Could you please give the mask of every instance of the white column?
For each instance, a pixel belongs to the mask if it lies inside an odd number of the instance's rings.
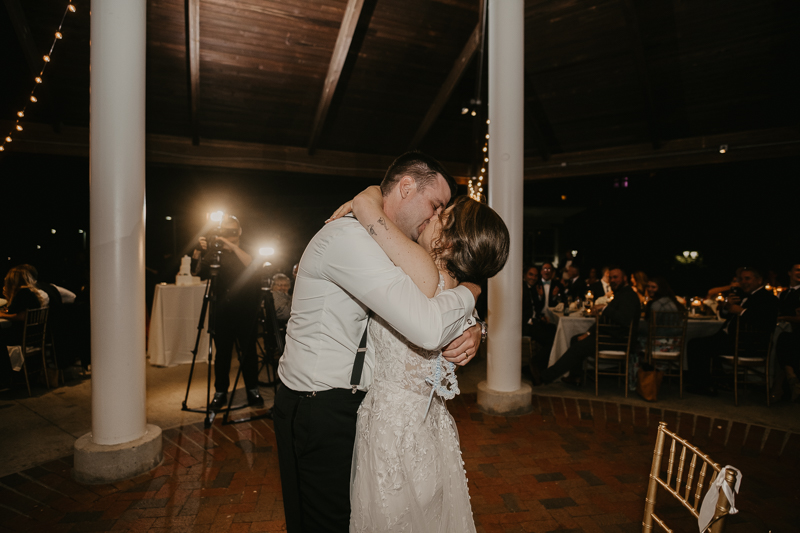
[[[488,321],[490,329],[487,348],[488,356],[487,380],[479,390],[479,404],[486,411],[499,413],[517,413],[529,410],[531,402],[531,388],[521,383],[521,298],[523,225],[524,105],[524,0],[489,0],[488,17],[489,119],[489,205],[502,216],[508,227],[511,239],[509,259],[504,269],[488,283]]]
[[[161,460],[160,429],[146,424],[145,355],[145,270],[144,265],[145,211],[145,90],[146,0],[93,0],[91,4],[90,109],[90,259],[92,382],[92,431],[76,442],[75,477],[85,482],[100,482],[128,477],[147,471]]]

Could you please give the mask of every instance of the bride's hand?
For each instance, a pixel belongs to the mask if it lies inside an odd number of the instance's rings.
[[[329,219],[325,221],[327,223],[342,217],[352,212],[357,219],[362,212],[362,208],[372,205],[377,207],[382,210],[383,206],[383,197],[379,186],[370,186],[359,194],[352,200],[339,207]]]

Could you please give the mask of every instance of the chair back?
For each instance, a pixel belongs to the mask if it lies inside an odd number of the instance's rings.
[[[687,324],[685,314],[680,312],[658,311],[653,311],[650,315],[648,326],[647,346],[645,348],[647,359],[652,361],[654,355],[663,354],[683,354],[684,349]]]
[[[39,308],[37,309],[31,309],[27,310],[25,323],[24,327],[22,349],[24,355],[40,350],[44,350],[45,337],[49,308]]]
[[[774,326],[769,328],[741,321],[741,317],[736,317],[735,356],[740,359],[745,358],[753,360],[758,359],[766,360],[770,353]]]
[[[610,323],[603,323],[600,316],[597,321],[596,330],[596,353],[612,351],[613,352],[624,352],[629,355],[631,345],[633,326],[633,321],[628,327]]]
[[[699,508],[705,495],[713,484],[722,468],[709,457],[687,441],[667,429],[665,422],[660,422],[656,442],[646,498],[642,533],[652,532],[654,522],[666,531],[672,531],[655,512],[658,486],[660,486],[685,507],[695,519],[699,518]],[[723,533],[725,520],[731,505],[720,486],[719,497],[713,518],[705,530],[712,533]],[[665,446],[670,441],[666,478],[662,477],[662,462]],[[736,483],[736,473],[728,468],[725,481],[732,489]],[[676,454],[678,445],[682,446],[676,466]]]

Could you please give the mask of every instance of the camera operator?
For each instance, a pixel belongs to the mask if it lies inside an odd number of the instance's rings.
[[[258,388],[258,368],[256,352],[256,331],[258,292],[257,282],[248,267],[252,264],[252,257],[238,246],[242,230],[238,218],[228,215],[209,238],[200,237],[198,246],[193,253],[193,272],[204,280],[210,278],[212,265],[218,260],[219,264],[216,288],[216,305],[214,343],[216,347],[215,366],[215,393],[210,406],[212,410],[217,411],[225,407],[230,380],[231,359],[234,343],[237,339],[241,350],[240,361],[249,406],[263,407],[264,403]]]

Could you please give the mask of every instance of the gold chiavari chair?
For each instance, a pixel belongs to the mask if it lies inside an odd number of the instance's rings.
[[[655,512],[657,490],[659,485],[676,499],[697,519],[700,515],[699,508],[705,494],[713,484],[722,468],[689,442],[666,429],[666,422],[660,422],[658,430],[646,499],[642,533],[652,533],[654,522],[669,533],[673,532]],[[701,532],[720,533],[724,531],[725,520],[731,505],[720,486],[719,496],[713,517],[706,529]],[[672,440],[669,449],[668,466],[665,480],[661,476],[662,459],[665,443],[668,438]],[[725,481],[732,489],[736,484],[736,472],[729,469],[725,471]],[[675,470],[675,458],[678,444],[682,445],[674,484],[672,477]],[[695,480],[698,462],[702,464]],[[687,457],[690,453],[691,457],[687,471]]]
[[[770,407],[770,383],[769,378],[770,356],[774,326],[770,329],[741,323],[740,317],[737,317],[734,351],[732,355],[727,354],[720,356],[723,362],[732,365],[733,369],[735,406],[738,406],[738,390],[740,384],[764,384],[766,389],[767,406]],[[761,381],[756,383],[747,381],[750,375],[761,377]]]
[[[655,366],[661,363],[667,363],[668,367],[664,377],[678,377],[680,398],[682,398],[683,384],[683,366],[687,321],[685,313],[675,312],[662,312],[652,312],[648,326],[648,338],[646,352],[648,361]]]
[[[633,326],[633,322],[626,328],[619,325],[602,323],[598,317],[596,330],[594,367],[596,396],[599,396],[599,375],[606,375],[624,377],[625,387],[625,397],[628,397],[628,382],[629,376],[628,372]],[[607,361],[617,363],[616,370],[611,369],[599,370],[603,361]],[[584,366],[584,379],[586,373]]]
[[[23,368],[28,392],[30,397],[32,395],[28,373],[28,365],[27,361],[28,357],[37,354],[41,356],[44,379],[48,389],[50,388],[49,381],[47,377],[47,363],[45,357],[45,346],[46,328],[49,308],[27,309],[21,351],[23,358]]]

